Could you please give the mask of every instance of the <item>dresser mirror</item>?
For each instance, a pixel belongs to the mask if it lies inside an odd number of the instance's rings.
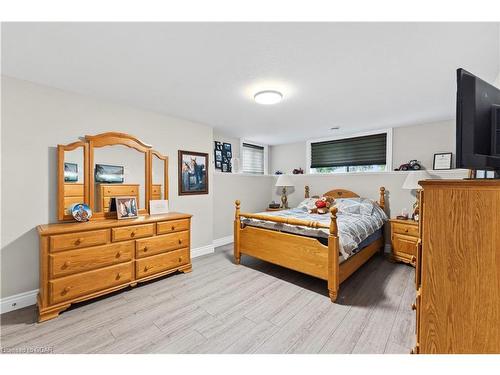
[[[84,142],[79,141],[68,145],[62,146],[58,146],[58,175],[59,201],[58,203],[60,208],[59,213],[59,219],[64,220],[72,218],[71,210],[74,204],[81,203],[88,203],[88,200],[85,199],[88,194],[85,190],[87,185],[86,181],[88,173],[86,165],[86,154],[87,148]]]
[[[58,145],[58,220],[72,220],[71,207],[77,203],[87,203],[93,212],[92,219],[117,218],[115,197],[135,197],[139,214],[144,215],[148,213],[150,199],[168,199],[168,158],[156,151],[152,150],[151,146],[132,136],[124,133],[109,132],[93,136],[87,135],[82,140],[66,145]]]
[[[151,151],[152,159],[152,172],[151,170],[152,181],[151,200],[163,200],[168,199],[168,185],[167,181],[168,171],[168,158],[162,155],[156,151]]]
[[[147,152],[142,152],[124,145],[116,144],[93,148],[93,161],[91,173],[93,174],[94,186],[94,214],[102,213],[106,216],[110,214],[116,215],[116,205],[113,198],[120,197],[135,197],[138,209],[145,212],[146,208],[145,194],[146,190],[146,178]]]

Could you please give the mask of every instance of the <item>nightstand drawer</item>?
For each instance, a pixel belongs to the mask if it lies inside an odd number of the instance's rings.
[[[397,223],[392,223],[392,229],[393,233],[401,234],[409,236],[417,237],[419,236],[419,232],[418,225],[403,224]]]
[[[392,245],[393,253],[398,253],[398,255],[406,255],[410,261],[412,257],[416,256],[417,246],[418,239],[410,236],[393,233],[392,236]]]

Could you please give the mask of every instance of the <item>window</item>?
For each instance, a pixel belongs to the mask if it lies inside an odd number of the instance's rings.
[[[242,173],[261,174],[265,174],[265,147],[263,146],[243,142],[241,146],[242,162]]]
[[[385,131],[382,133],[374,133],[365,135],[335,139],[324,140],[316,142],[310,142],[310,173],[336,173],[359,172],[377,172],[386,171],[388,165],[391,165],[390,155],[391,131]]]

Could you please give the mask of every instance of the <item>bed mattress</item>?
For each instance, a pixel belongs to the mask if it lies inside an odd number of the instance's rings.
[[[381,215],[369,215],[347,214],[337,213],[337,221],[340,249],[341,261],[347,259],[361,249],[382,236],[381,229],[386,218]],[[329,235],[329,228],[315,228],[279,223],[263,220],[241,217],[241,222],[247,225],[311,237],[323,239],[327,239]],[[326,214],[311,214],[301,208],[292,209],[274,212],[263,212],[259,215],[286,217],[291,217],[311,221],[316,221],[324,224],[329,225],[331,220],[330,215]]]

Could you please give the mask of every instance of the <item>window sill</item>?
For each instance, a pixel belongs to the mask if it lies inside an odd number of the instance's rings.
[[[244,173],[239,173],[214,171],[214,175],[230,175],[234,176],[251,177],[271,177],[275,175],[264,174],[260,174]]]

